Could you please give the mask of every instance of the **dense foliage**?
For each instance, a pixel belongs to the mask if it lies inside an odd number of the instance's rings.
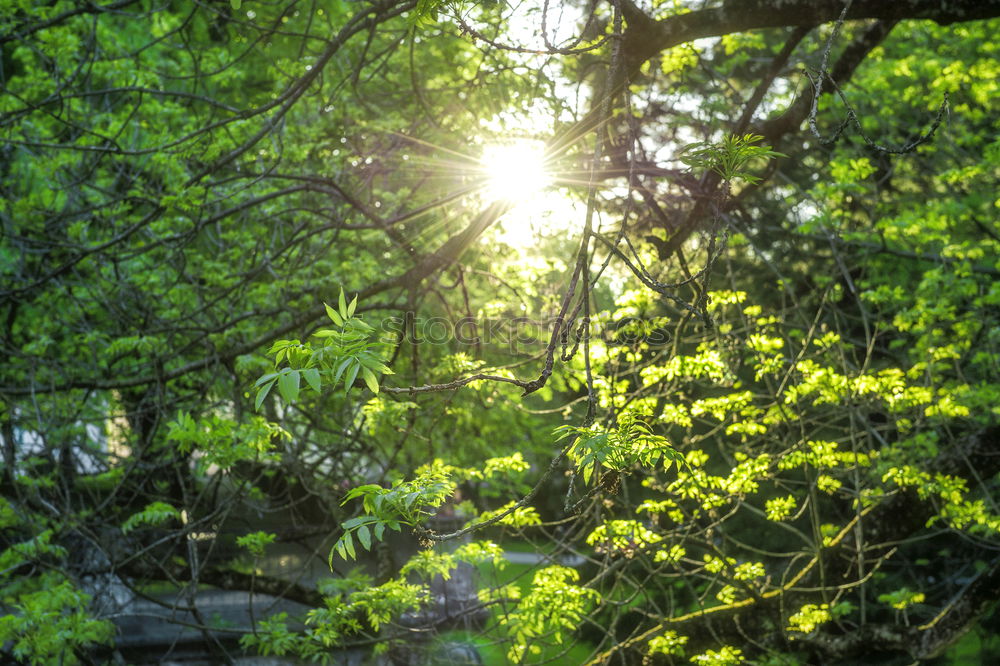
[[[997,0],[802,0],[472,3],[425,0],[0,2],[0,439],[0,645],[3,660],[33,664],[155,660],[171,653],[128,652],[120,624],[140,600],[195,634],[216,661],[257,653],[336,663],[353,650],[391,663],[439,663],[455,643],[473,644],[487,663],[989,663],[1000,658],[995,590],[1000,588],[1000,198],[1000,44]],[[208,589],[241,594],[246,623],[222,623],[208,612]],[[439,597],[457,577],[477,584],[457,608]],[[525,150],[503,175],[494,147],[512,144]]]

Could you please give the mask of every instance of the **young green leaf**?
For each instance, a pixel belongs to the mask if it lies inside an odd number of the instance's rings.
[[[278,380],[278,384],[279,392],[285,402],[290,403],[295,402],[298,398],[300,387],[300,373],[296,370],[292,370],[282,374]]]
[[[277,379],[273,379],[258,389],[257,395],[255,401],[255,411],[259,411],[261,405],[275,383]]]
[[[375,329],[361,320],[359,319],[350,319],[346,324],[346,326],[355,330],[367,333],[373,332]]]
[[[267,373],[259,378],[254,385],[255,387],[259,387],[266,382],[271,381],[277,377],[277,373]]]
[[[356,360],[352,359],[354,361],[346,374],[344,383],[345,391],[349,391],[356,379],[361,366]]]
[[[343,289],[341,289],[338,302],[339,306],[339,312],[343,319],[346,320],[350,318],[347,307],[345,296]]]
[[[348,357],[343,360],[336,369],[331,384],[336,385],[344,372],[352,362],[355,359]]]
[[[370,550],[372,542],[370,533],[369,529],[367,525],[363,525],[357,529],[357,534],[358,538],[365,550]]]
[[[387,374],[394,374],[376,355],[368,351],[364,351],[359,354],[357,358],[364,366],[376,373]]]
[[[340,314],[333,308],[328,304],[324,303],[325,308],[327,316],[331,319],[335,325],[343,327],[344,321]]]
[[[365,366],[362,370],[362,376],[367,386],[373,393],[378,394],[379,392],[379,386],[377,378],[373,372]]]
[[[318,369],[314,368],[309,368],[302,371],[302,373],[307,383],[315,392],[319,393],[321,390],[321,377]]]

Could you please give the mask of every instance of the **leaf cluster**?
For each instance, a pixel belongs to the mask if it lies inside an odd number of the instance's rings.
[[[254,384],[256,388],[255,409],[259,408],[275,384],[283,400],[289,404],[297,402],[303,380],[318,395],[324,385],[336,387],[342,379],[345,394],[351,389],[360,374],[368,388],[376,395],[379,391],[378,375],[393,374],[378,352],[380,344],[376,330],[355,315],[358,299],[356,295],[348,304],[342,289],[337,310],[325,303],[326,314],[335,327],[318,329],[313,335],[321,343],[303,342],[296,340],[276,340],[268,352],[274,356],[274,371],[260,376]]]

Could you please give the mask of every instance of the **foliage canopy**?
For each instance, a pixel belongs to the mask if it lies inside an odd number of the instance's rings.
[[[129,643],[123,620],[147,602],[221,662],[252,653],[334,663],[353,650],[390,663],[435,663],[457,643],[472,643],[489,663],[896,663],[1000,659],[995,591],[1000,585],[1000,198],[998,0],[752,0],[475,3],[410,0],[0,2],[0,435],[3,445],[0,515],[0,647],[4,660],[35,664],[160,659],[171,645]],[[510,199],[489,188],[500,162],[494,146],[537,146],[512,166],[551,184]],[[242,603],[236,624],[211,617],[212,589]]]

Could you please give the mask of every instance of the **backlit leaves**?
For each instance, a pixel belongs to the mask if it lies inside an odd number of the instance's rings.
[[[608,431],[594,427],[584,428],[562,425],[554,430],[558,441],[572,437],[576,438],[569,452],[569,456],[573,460],[586,483],[590,482],[595,472],[601,468],[620,473],[628,471],[634,466],[651,467],[663,459],[667,467],[672,463],[682,460],[682,456],[672,447],[664,437],[655,434],[647,423],[633,413],[627,412],[620,417],[617,427]]]
[[[732,135],[725,137],[719,144],[710,144],[696,143],[687,145],[681,149],[679,159],[689,166],[710,169],[716,172],[726,181],[743,180],[751,184],[759,183],[761,178],[752,174],[746,169],[753,161],[770,159],[787,156],[772,149],[768,146],[757,144],[764,139],[761,135],[746,134],[741,136]]]
[[[316,330],[312,336],[317,342],[293,340],[278,340],[272,344],[269,353],[274,355],[274,371],[263,375],[256,382],[255,410],[259,408],[275,384],[284,402],[290,404],[298,401],[303,383],[316,394],[320,393],[324,385],[334,388],[342,383],[345,393],[351,390],[359,376],[372,393],[379,393],[379,375],[393,374],[380,355],[381,344],[376,330],[355,315],[358,299],[357,295],[348,303],[341,289],[337,308],[324,304],[326,314],[335,327]],[[284,361],[287,365],[279,368]]]

